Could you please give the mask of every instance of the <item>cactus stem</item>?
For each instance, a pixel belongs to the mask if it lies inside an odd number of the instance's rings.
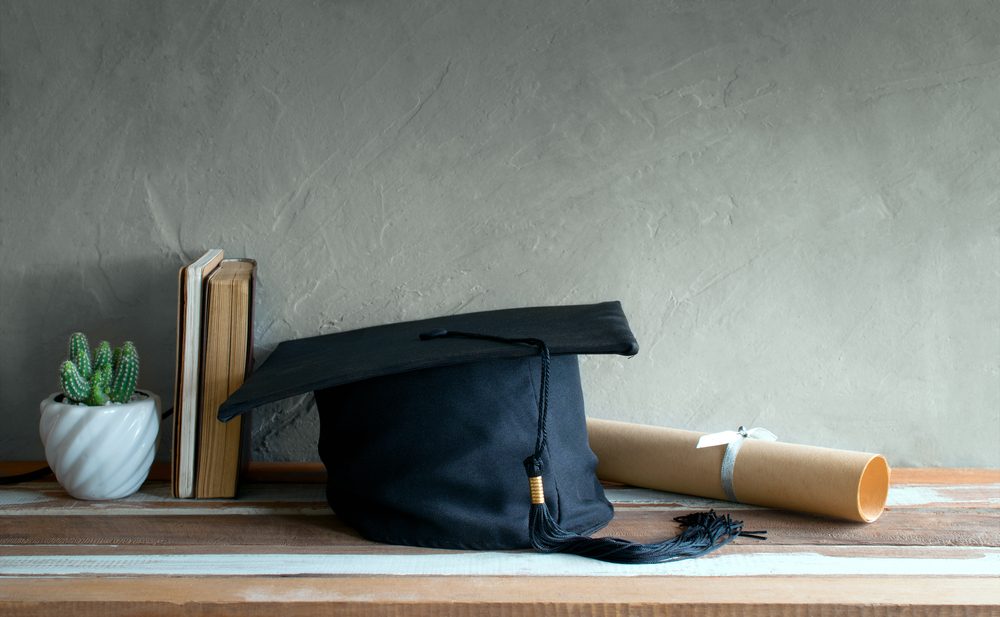
[[[78,332],[71,335],[69,347],[69,359],[60,366],[60,379],[63,392],[70,401],[93,406],[105,405],[110,401],[124,403],[131,400],[137,385],[139,369],[139,359],[134,343],[127,341],[120,347],[113,350],[108,341],[102,341],[95,349],[92,358],[86,336]]]

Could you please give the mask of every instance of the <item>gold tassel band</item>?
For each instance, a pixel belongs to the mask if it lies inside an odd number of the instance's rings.
[[[533,477],[529,477],[529,481],[531,498],[531,503],[534,505],[540,505],[545,503],[544,491],[542,477],[540,476],[535,476]]]

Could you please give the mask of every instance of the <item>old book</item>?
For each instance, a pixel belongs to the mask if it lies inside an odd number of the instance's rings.
[[[174,403],[174,425],[172,451],[172,490],[175,497],[189,498],[194,496],[195,466],[198,409],[197,405],[200,369],[202,313],[202,300],[205,278],[217,268],[223,259],[223,251],[219,249],[210,249],[194,262],[179,270],[176,360]]]
[[[252,311],[255,262],[247,259],[233,260],[226,259],[209,277],[206,281],[201,380],[201,392],[199,408],[195,498],[235,497],[237,491],[240,468],[247,452],[244,436],[249,434],[243,417],[224,423],[217,418],[218,408],[243,382],[250,370],[252,355]]]

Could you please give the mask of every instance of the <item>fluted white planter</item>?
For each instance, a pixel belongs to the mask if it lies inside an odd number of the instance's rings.
[[[160,421],[160,399],[152,392],[137,390],[134,399],[128,403],[99,406],[72,405],[62,402],[63,396],[59,393],[53,394],[41,403],[40,433],[45,449],[47,461],[58,481],[69,494],[76,498],[90,500],[116,499],[130,495],[140,488],[147,476],[155,455]]]

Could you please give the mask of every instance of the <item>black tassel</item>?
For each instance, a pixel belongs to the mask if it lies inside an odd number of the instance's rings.
[[[615,537],[602,537],[594,538],[573,533],[562,529],[551,516],[544,501],[544,492],[541,475],[531,475],[541,467],[533,457],[524,463],[528,470],[532,501],[529,517],[529,536],[532,546],[539,551],[569,553],[608,562],[623,564],[642,564],[661,563],[699,557],[724,546],[740,536],[765,539],[765,531],[745,532],[742,521],[732,520],[729,515],[718,515],[714,511],[695,513],[673,518],[684,528],[678,536],[657,543],[642,544]]]

